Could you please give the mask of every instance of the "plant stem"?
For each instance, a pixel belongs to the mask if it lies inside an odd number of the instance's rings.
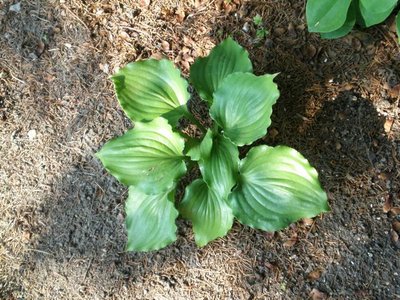
[[[219,133],[219,128],[218,124],[214,121],[213,127],[213,131],[215,134]]]

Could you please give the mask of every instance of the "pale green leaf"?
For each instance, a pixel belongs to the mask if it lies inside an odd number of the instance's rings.
[[[322,212],[329,211],[326,194],[321,187],[317,172],[301,154],[294,149],[284,146],[273,147],[259,146],[250,150],[246,158],[241,161],[239,170],[240,174],[238,185],[230,195],[229,202],[235,215],[241,223],[268,231],[275,231],[283,228],[300,219],[313,217]]]
[[[363,20],[366,27],[367,27],[383,22],[391,13],[397,4],[397,0],[359,0],[359,9]]]
[[[139,121],[150,120],[163,115],[174,123],[180,117],[184,114],[185,106],[190,96],[187,90],[188,86],[187,81],[181,77],[180,72],[171,61],[164,59],[160,60],[151,59],[130,63],[116,73],[112,76],[118,100],[125,112],[132,121]]]
[[[310,32],[314,32],[325,33],[334,31],[342,27],[346,20],[348,10],[352,1],[353,0],[308,0],[306,6],[306,16],[307,20],[308,28]]]
[[[128,236],[127,251],[150,251],[160,249],[172,243],[176,240],[176,234],[177,228],[175,221],[179,214],[174,205],[174,192],[167,191],[157,194],[147,195],[137,187],[129,186],[129,195],[125,205],[126,213],[126,217],[125,222]]]
[[[228,139],[217,133],[213,133],[209,130],[203,140],[201,147],[199,165],[204,180],[210,188],[216,191],[220,195],[226,198],[235,184],[238,172],[239,156],[239,152],[236,145],[235,145]]]
[[[190,73],[190,80],[202,99],[207,100],[210,106],[213,101],[213,93],[217,89],[224,78],[230,74],[237,72],[252,72],[252,65],[246,50],[245,50],[231,38],[227,38],[227,39],[212,49],[211,53],[206,57],[196,59],[195,63],[191,66]]]
[[[248,73],[235,73],[226,78],[214,94],[214,102],[210,110],[211,116],[223,130],[224,135],[229,138],[232,142],[239,146],[249,144],[265,135],[271,122],[272,107],[279,97],[279,90],[273,80],[276,75],[268,75],[258,76]]]
[[[232,226],[233,222],[233,214],[225,199],[216,192],[208,187],[206,183],[203,180],[199,179],[191,183],[186,189],[184,198],[179,206],[179,210],[183,217],[190,220],[192,222],[195,235],[195,241],[198,246],[203,246],[216,238],[225,236]]]
[[[347,18],[344,24],[338,29],[334,31],[325,33],[321,33],[321,37],[325,39],[334,39],[342,37],[346,35],[351,31],[354,26],[356,22],[356,6],[355,2],[352,2],[349,9],[347,14]]]
[[[173,132],[171,127],[165,119],[161,118],[157,118],[148,123],[136,122],[135,127],[127,132],[122,136],[108,142],[103,147],[97,154],[107,170],[123,184],[137,186],[147,193],[156,193],[170,189],[176,180],[180,178],[186,171],[186,166],[183,159],[184,140],[178,134]]]

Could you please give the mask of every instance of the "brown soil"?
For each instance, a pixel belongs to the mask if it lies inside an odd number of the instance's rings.
[[[307,32],[304,19],[304,1],[271,0],[259,1],[144,0],[132,1],[39,0],[21,1],[20,11],[10,11],[10,5],[19,1],[4,0],[0,5],[0,299],[308,299],[400,299],[399,223],[400,219],[400,125],[399,114],[400,52],[395,37],[391,19],[385,24],[366,30],[355,30],[346,38],[328,41]],[[236,224],[227,236],[199,249],[195,247],[190,224],[180,220],[178,241],[164,250],[150,253],[124,253],[126,238],[123,223],[123,205],[127,190],[106,173],[93,154],[105,142],[132,126],[118,106],[108,77],[117,68],[132,60],[167,56],[186,72],[195,58],[206,53],[229,34],[249,50],[257,74],[281,72],[277,79],[282,95],[274,109],[273,122],[268,135],[257,143],[289,145],[301,151],[319,171],[321,180],[329,195],[332,212],[312,220],[304,220],[284,231],[269,234]],[[266,39],[257,41],[252,19],[257,13],[263,17],[268,34]]]

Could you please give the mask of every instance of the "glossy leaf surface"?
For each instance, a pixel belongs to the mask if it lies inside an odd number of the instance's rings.
[[[276,84],[273,81],[275,75],[268,75],[258,76],[248,73],[237,73],[229,76],[224,80],[218,89],[214,94],[214,102],[210,110],[211,116],[223,130],[224,135],[229,138],[232,142],[239,146],[249,144],[265,135],[271,122],[272,107],[279,97],[279,91]]]
[[[176,232],[177,228],[175,221],[179,214],[174,205],[173,192],[168,191],[158,194],[147,195],[137,188],[132,186],[129,189],[129,195],[125,204],[126,216],[125,220],[128,238],[127,251],[148,251],[160,249],[170,244],[176,240]]]
[[[356,3],[352,2],[348,11],[346,20],[344,24],[338,29],[334,31],[325,33],[321,33],[321,37],[325,39],[333,39],[342,37],[346,35],[351,31],[354,26],[356,22],[356,8],[357,10]]]
[[[247,52],[237,43],[232,38],[228,38],[214,48],[207,57],[196,59],[195,63],[191,66],[190,73],[190,79],[201,98],[207,101],[211,105],[213,101],[213,94],[217,89],[224,78],[230,74],[237,72],[252,72],[252,65]]]
[[[239,221],[254,228],[262,229],[268,231],[274,231],[279,230],[302,218],[309,218],[329,210],[326,193],[322,189],[318,179],[318,175],[316,171],[300,153],[293,149],[285,146],[272,147],[264,146],[258,146],[249,151],[246,158],[241,161],[239,170],[240,174],[238,185],[229,197],[229,202],[235,214]]]
[[[359,0],[359,9],[364,23],[367,27],[383,22],[391,13],[397,4],[397,0]]]
[[[199,246],[204,246],[209,242],[219,237],[225,236],[232,226],[233,222],[233,216],[231,208],[227,204],[226,200],[213,190],[209,188],[203,180],[197,179],[187,187],[183,201],[180,203],[179,210],[183,217],[188,219],[192,222],[194,231],[196,244]]]
[[[346,21],[347,15],[348,10],[352,1],[353,0],[308,0],[306,7],[306,15],[308,26],[309,32],[315,32],[324,33],[331,32],[337,30],[342,27]]]
[[[173,186],[174,182],[186,172],[186,167],[183,158],[184,140],[178,134],[173,132],[171,127],[165,119],[158,118],[148,123],[136,122],[135,127],[127,132],[122,136],[108,142],[103,147],[97,154],[106,169],[122,183],[128,185],[134,185],[139,187],[147,193],[157,193],[161,191],[169,190]]]
[[[170,120],[175,123],[178,118],[183,115],[182,110],[183,110],[190,96],[187,90],[188,86],[186,80],[181,77],[180,72],[171,61],[165,59],[161,60],[150,59],[147,60],[130,63],[116,73],[112,76],[118,100],[124,111],[132,121],[137,121],[150,120],[163,115]]]

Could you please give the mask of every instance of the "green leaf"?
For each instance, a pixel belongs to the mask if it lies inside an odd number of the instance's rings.
[[[126,217],[125,221],[128,235],[127,251],[150,251],[160,249],[172,243],[176,240],[176,232],[177,228],[175,221],[179,214],[174,205],[174,192],[167,191],[159,194],[147,195],[137,187],[129,186],[129,195],[125,205],[126,213]]]
[[[118,100],[123,109],[130,119],[134,121],[149,121],[157,117],[165,115],[165,117],[175,123],[177,118],[181,117],[186,104],[190,96],[187,90],[188,86],[187,82],[180,75],[180,71],[176,69],[171,61],[165,59],[161,60],[151,59],[147,60],[130,63],[116,73],[112,76]]]
[[[274,231],[279,230],[302,218],[308,218],[313,217],[322,212],[329,211],[326,194],[319,183],[317,172],[301,154],[294,149],[284,146],[273,147],[263,146],[258,146],[249,151],[246,158],[241,161],[239,170],[240,176],[238,185],[230,195],[229,202],[235,215],[241,223],[267,231]]]
[[[207,57],[196,59],[195,63],[191,66],[190,73],[190,79],[201,98],[207,101],[211,105],[213,101],[213,92],[217,89],[224,78],[230,74],[237,72],[252,72],[252,65],[247,52],[231,38],[228,38],[214,48]]]
[[[203,155],[204,157],[205,153],[208,156],[212,148],[212,133],[209,129],[201,142],[198,143],[193,145],[187,153],[187,155],[191,157],[191,160],[195,161],[199,161]]]
[[[342,27],[334,31],[326,33],[321,33],[321,37],[325,39],[334,39],[342,37],[346,35],[351,31],[354,26],[356,22],[356,7],[355,2],[352,2],[348,11],[346,20]]]
[[[253,21],[254,25],[258,26],[261,25],[262,25],[263,19],[262,21],[262,17],[258,14],[257,15],[253,17]]]
[[[266,37],[267,33],[267,31],[263,28],[259,29],[258,28],[256,32],[256,36],[258,39],[262,39]]]
[[[396,26],[398,38],[399,45],[400,43],[400,13],[398,13],[396,17]]]
[[[359,0],[359,7],[361,15],[366,27],[367,27],[383,22],[391,13],[396,6],[398,0]]]
[[[346,21],[347,15],[348,10],[352,1],[353,0],[308,0],[306,7],[306,15],[308,26],[309,31],[312,32],[326,33],[334,31],[342,27]]]
[[[201,146],[199,166],[204,180],[209,187],[225,198],[228,196],[236,182],[238,172],[239,156],[239,152],[236,146],[228,139],[218,133],[214,134],[209,130],[203,140]]]
[[[208,187],[206,183],[201,179],[197,179],[186,188],[185,195],[182,202],[180,203],[179,210],[183,217],[189,219],[193,224],[193,228],[195,235],[195,241],[198,246],[204,246],[209,242],[219,237],[225,236],[232,226],[233,222],[233,216],[232,211],[225,200],[216,192]]]
[[[97,154],[106,169],[122,183],[128,185],[134,185],[140,188],[147,193],[157,193],[171,189],[175,181],[186,172],[186,168],[183,158],[184,140],[178,134],[173,132],[171,127],[165,119],[158,118],[148,123],[136,122],[135,127],[127,132],[122,136],[108,142],[103,147]]]
[[[224,135],[229,138],[232,142],[239,146],[249,144],[265,135],[271,122],[272,107],[279,97],[279,90],[273,80],[276,75],[270,75],[258,76],[248,73],[237,73],[229,76],[223,81],[218,89],[214,94],[214,102],[210,110],[211,116],[223,130]]]

